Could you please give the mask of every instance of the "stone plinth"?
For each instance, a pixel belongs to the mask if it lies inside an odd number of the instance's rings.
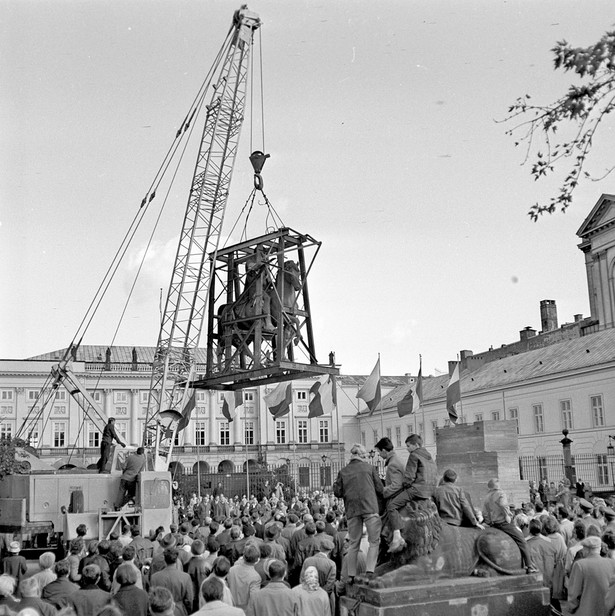
[[[438,471],[441,476],[447,468],[454,469],[458,474],[457,484],[469,494],[475,508],[481,509],[488,490],[487,483],[493,477],[499,478],[501,487],[507,495],[510,503],[518,506],[530,499],[527,484],[520,479],[519,466],[517,424],[513,419],[505,421],[486,421],[460,425],[438,429],[436,438]]]
[[[469,577],[422,582],[408,586],[380,589],[357,585],[351,588],[349,595],[340,599],[341,616],[535,616],[546,616],[550,614],[549,597],[549,590],[542,586],[541,575],[520,575],[488,578]]]

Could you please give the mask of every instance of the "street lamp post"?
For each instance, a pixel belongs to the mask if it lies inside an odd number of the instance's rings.
[[[611,477],[610,482],[615,486],[615,478],[613,474],[613,469],[615,454],[615,448],[613,445],[613,439],[615,439],[615,436],[608,435],[609,441],[607,448],[607,459],[609,462],[609,466]]]
[[[564,468],[566,478],[570,481],[571,488],[573,488],[576,483],[576,479],[575,470],[572,464],[571,445],[574,442],[568,438],[569,431],[565,428],[561,433],[565,436],[560,442],[563,448]]]

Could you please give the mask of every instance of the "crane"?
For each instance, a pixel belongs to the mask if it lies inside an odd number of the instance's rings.
[[[218,250],[229,190],[244,114],[250,56],[254,34],[260,25],[260,18],[244,5],[234,13],[232,25],[218,58],[220,68],[210,101],[206,107],[206,117],[163,315],[154,358],[144,432],[144,444],[155,443],[156,468],[162,470],[167,467],[171,457],[175,433],[181,412],[189,402],[189,384],[195,373],[195,353],[198,345],[208,301],[214,258]]]

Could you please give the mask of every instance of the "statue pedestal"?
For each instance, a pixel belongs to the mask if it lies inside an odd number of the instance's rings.
[[[470,496],[474,507],[481,510],[488,491],[487,482],[492,478],[499,478],[501,488],[506,494],[510,504],[520,507],[521,503],[529,500],[528,483],[520,481],[517,426],[515,420],[502,420],[498,421],[484,421],[437,429],[437,450],[436,461],[440,477],[448,467],[458,472],[457,485],[465,490]]]
[[[542,585],[541,574],[527,575],[503,576],[486,578],[469,577],[431,581],[421,581],[411,585],[388,588],[373,588],[361,585],[356,585],[350,588],[348,596],[340,597],[340,616],[493,616],[546,616],[550,615],[549,590]]]

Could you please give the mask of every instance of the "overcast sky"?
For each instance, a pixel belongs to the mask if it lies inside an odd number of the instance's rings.
[[[383,374],[417,373],[420,353],[426,375],[444,371],[462,348],[477,352],[515,341],[525,325],[540,329],[539,300],[556,299],[560,324],[589,312],[584,264],[575,233],[601,194],[615,192],[614,179],[580,187],[571,211],[532,223],[527,214],[530,204],[547,201],[556,183],[535,184],[500,120],[517,97],[530,92],[535,102],[549,102],[561,94],[573,78],[553,72],[550,48],[561,38],[579,46],[595,42],[615,21],[612,1],[429,0],[263,1],[248,4],[261,18],[266,151],[272,155],[263,172],[266,194],[287,225],[324,242],[309,281],[319,361],[324,362],[332,349],[345,374],[369,374],[380,352]],[[150,0],[146,1],[0,0],[0,142],[0,269],[3,297],[0,307],[0,358],[23,358],[65,347],[71,340],[178,127],[222,44],[238,0]],[[156,346],[160,288],[166,292],[190,182],[171,204],[115,343]],[[105,304],[89,327],[84,343],[110,345],[145,240],[132,247]],[[250,127],[244,128],[227,210],[227,224],[236,218],[251,191]],[[611,123],[596,142],[593,168],[599,171],[613,163]]]

